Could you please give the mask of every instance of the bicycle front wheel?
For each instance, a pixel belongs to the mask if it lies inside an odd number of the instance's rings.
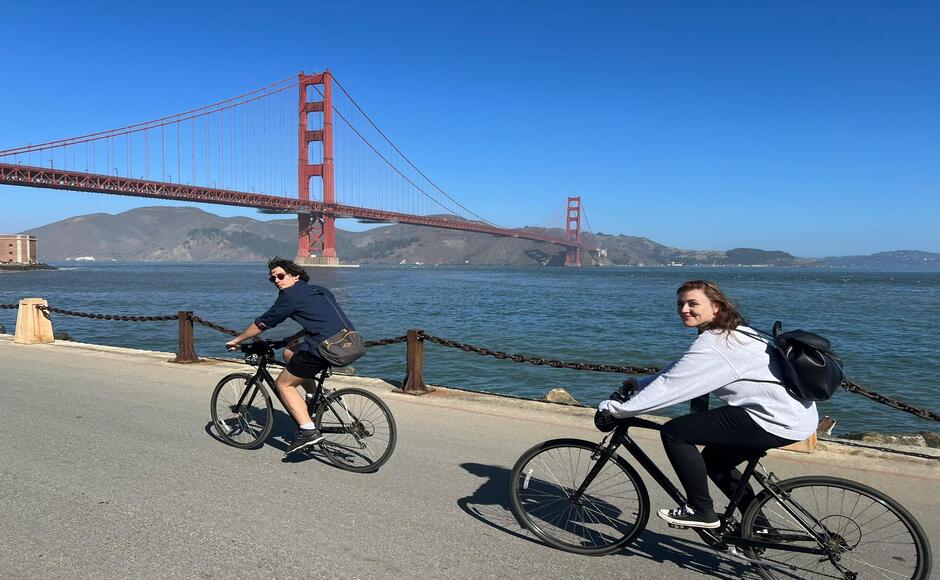
[[[259,447],[270,434],[274,425],[273,403],[267,391],[261,383],[252,381],[252,376],[244,373],[235,373],[225,377],[216,385],[211,398],[211,416],[217,433],[225,443],[238,448],[247,449]]]
[[[525,452],[517,461],[512,471],[510,492],[513,511],[522,526],[553,547],[578,554],[601,555],[615,552],[630,543],[645,527],[648,520],[650,503],[647,491],[638,473],[621,457],[614,455],[601,466],[592,479],[586,480],[598,463],[595,452],[601,451],[597,444],[577,439],[558,439],[539,444]],[[576,493],[584,486],[583,493]]]
[[[748,548],[748,556],[759,560],[756,566],[762,578],[845,578],[868,577],[902,579],[926,579],[930,576],[931,554],[928,540],[922,528],[910,513],[893,499],[877,490],[850,480],[824,476],[809,476],[784,480],[778,484],[783,501],[778,501],[767,491],[762,492],[749,507],[742,520],[742,537],[781,544],[780,548]],[[823,548],[823,555],[788,551],[783,547],[788,544],[798,548]]]
[[[389,408],[378,396],[360,388],[344,388],[328,394],[318,406],[315,419],[319,429],[325,438],[320,447],[325,456],[337,467],[354,472],[374,472],[387,462],[394,450],[397,440],[397,426]]]

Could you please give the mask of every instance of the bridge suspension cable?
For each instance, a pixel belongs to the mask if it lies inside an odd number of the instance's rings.
[[[432,180],[413,163],[391,140],[386,134],[362,108],[339,81],[334,77],[334,82],[351,104],[363,117],[368,123],[404,162],[431,186],[463,211],[456,211],[451,207],[437,200],[405,175],[384,155],[361,134],[352,124],[344,113],[338,110],[336,112],[359,137],[368,144],[371,149],[390,167],[411,185],[427,197],[433,200],[443,209],[464,217],[471,217],[494,227],[502,227],[493,223],[474,212],[458,201]]]

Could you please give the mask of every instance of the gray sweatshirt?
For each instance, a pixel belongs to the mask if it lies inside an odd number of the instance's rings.
[[[819,422],[815,404],[810,401],[799,401],[791,397],[782,385],[764,381],[778,381],[770,365],[777,366],[770,356],[766,342],[736,332],[726,333],[706,331],[700,334],[683,356],[657,374],[638,380],[638,392],[631,400],[622,403],[611,400],[601,402],[599,409],[607,409],[614,418],[625,418],[653,411],[686,401],[711,392],[727,405],[742,407],[758,425],[771,434],[793,440],[802,440],[814,433]],[[756,330],[740,325],[739,330],[757,335]]]

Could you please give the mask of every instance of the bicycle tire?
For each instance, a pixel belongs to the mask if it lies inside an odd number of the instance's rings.
[[[526,451],[516,462],[512,470],[510,493],[513,512],[521,525],[547,544],[561,550],[584,555],[602,555],[616,552],[630,543],[643,531],[649,518],[650,504],[648,492],[637,471],[618,455],[613,455],[589,485],[578,503],[570,499],[570,493],[580,487],[597,461],[591,458],[600,449],[597,443],[574,439],[555,439],[538,444]]]
[[[260,381],[252,381],[253,376],[245,373],[234,373],[224,377],[216,386],[211,397],[210,409],[213,423],[217,434],[228,445],[242,449],[251,449],[260,447],[270,434],[274,426],[273,403],[267,390]],[[249,392],[241,408],[236,408],[246,389],[254,389],[254,392]]]
[[[330,462],[342,469],[353,472],[375,472],[390,459],[397,442],[397,426],[391,411],[383,400],[369,391],[357,388],[343,388],[327,394],[318,406],[314,420],[325,438],[320,444],[320,449]]]
[[[825,529],[829,539],[828,557],[769,548],[746,548],[747,555],[758,561],[755,565],[760,576],[766,579],[789,578],[841,578],[846,577],[840,567],[865,577],[873,572],[880,577],[923,579],[929,578],[932,562],[929,541],[921,526],[911,514],[894,499],[875,489],[853,481],[827,476],[807,476],[788,479],[776,484],[785,495],[786,500],[812,515],[822,525],[815,525],[813,531],[819,533]],[[769,541],[805,546],[819,545],[766,489],[749,506],[742,520],[742,534],[744,538],[759,538]]]

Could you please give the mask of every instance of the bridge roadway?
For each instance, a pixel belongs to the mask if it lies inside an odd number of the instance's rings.
[[[330,576],[340,578],[578,578],[582,577],[735,578],[751,575],[746,568],[707,549],[689,532],[672,532],[655,517],[633,548],[607,557],[584,557],[557,551],[532,540],[516,523],[508,507],[507,483],[511,466],[524,449],[547,438],[566,436],[597,439],[587,410],[442,390],[417,398],[393,392],[388,384],[376,379],[333,378],[334,385],[365,385],[389,402],[401,435],[393,459],[375,475],[346,473],[316,459],[290,463],[281,461],[291,421],[280,411],[274,439],[257,451],[238,450],[219,443],[207,431],[209,393],[218,379],[238,366],[220,362],[192,365],[166,364],[167,354],[64,343],[24,346],[0,335],[0,523],[0,578],[288,578]],[[775,451],[766,463],[781,475],[828,473],[859,480],[890,493],[917,515],[929,534],[934,550],[940,549],[940,523],[934,512],[940,475],[937,461],[894,457],[870,451],[831,451],[830,446],[811,455]],[[658,440],[650,433],[639,440],[659,462],[665,462]],[[664,494],[650,485],[654,509],[669,505]]]

